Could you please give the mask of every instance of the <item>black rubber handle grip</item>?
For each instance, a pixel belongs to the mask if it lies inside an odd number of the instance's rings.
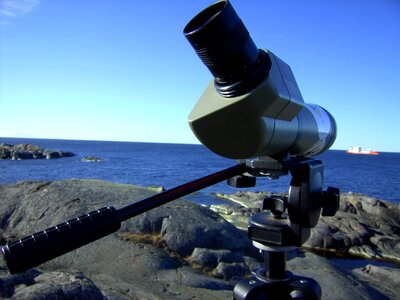
[[[9,270],[11,274],[19,273],[29,269],[80,247],[116,231],[120,228],[121,224],[117,210],[113,207],[105,207],[100,209],[78,217],[19,240],[2,247],[2,251]]]

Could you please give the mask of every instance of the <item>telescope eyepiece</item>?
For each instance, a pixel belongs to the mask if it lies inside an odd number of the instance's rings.
[[[204,64],[210,71],[213,75],[215,79],[215,88],[223,97],[235,97],[246,93],[255,87],[266,77],[271,66],[271,61],[264,51],[260,51],[254,43],[248,31],[229,1],[220,1],[205,9],[197,15],[188,23],[184,29],[184,34]]]

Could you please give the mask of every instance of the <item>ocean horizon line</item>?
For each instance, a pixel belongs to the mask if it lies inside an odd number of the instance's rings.
[[[88,139],[68,138],[51,138],[29,137],[17,137],[1,136],[0,139],[9,139],[24,140],[22,139],[31,140],[38,140],[61,141],[71,141],[94,142],[104,142],[127,143],[132,143],[155,144],[163,144],[178,145],[201,146],[207,148],[203,144],[199,143],[174,142],[173,141],[169,142],[159,141],[141,141],[119,140]],[[373,148],[380,153],[400,153],[400,151],[382,151],[377,148]],[[331,148],[326,151],[346,151],[347,149]]]
[[[29,137],[13,137],[1,136],[0,139],[17,139],[24,140],[22,139],[31,140],[39,140],[60,141],[72,141],[93,142],[105,142],[126,143],[135,143],[156,144],[161,144],[182,145],[197,145],[205,147],[200,143],[193,143],[177,142],[147,141],[139,141],[117,140],[113,140],[91,139],[87,139],[65,138],[51,138]]]

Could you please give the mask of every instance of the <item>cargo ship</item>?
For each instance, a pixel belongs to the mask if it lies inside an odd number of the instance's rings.
[[[358,154],[373,155],[377,155],[380,153],[372,149],[362,150],[362,148],[357,146],[355,147],[350,147],[346,152],[346,153],[351,154]]]

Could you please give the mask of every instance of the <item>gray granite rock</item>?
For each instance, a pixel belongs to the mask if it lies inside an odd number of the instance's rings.
[[[74,299],[71,291],[93,291],[93,296],[114,299],[231,299],[233,286],[240,277],[256,269],[258,265],[255,249],[251,247],[245,233],[239,230],[208,209],[183,200],[176,200],[122,223],[121,230],[81,248],[41,265],[36,269],[12,276],[5,271],[4,265],[0,265],[0,290],[4,297],[44,298],[48,295],[69,295],[67,299]],[[2,242],[14,240],[101,207],[111,205],[119,208],[154,194],[151,190],[133,186],[93,180],[66,180],[50,182],[21,182],[0,187],[0,237]],[[334,265],[328,260],[309,253],[296,252],[289,258],[288,267],[294,273],[315,278],[321,285],[324,299],[386,299],[385,293],[376,288],[357,279],[355,275]],[[15,282],[16,278],[26,278],[28,284],[19,284]]]
[[[237,251],[246,249],[245,242],[249,245],[246,235],[208,209],[183,200],[177,200],[123,223],[120,231],[51,261],[40,266],[42,272],[50,272],[62,270],[78,270],[93,281],[108,298],[115,299],[187,299],[196,294],[200,299],[226,299],[231,293],[231,285],[227,282],[204,274],[190,266],[185,260],[197,246],[231,247]],[[128,185],[122,185],[92,180],[68,180],[52,182],[25,182],[0,187],[0,222],[2,226],[1,239],[5,241],[23,237],[89,211],[111,204],[119,208],[154,194],[154,191]],[[205,232],[204,238],[196,239],[195,234]],[[219,232],[223,237],[222,241],[215,242]],[[215,235],[214,242],[208,239]]]
[[[393,299],[398,299],[400,294],[400,268],[394,268],[382,266],[378,266],[370,264],[365,265],[365,266],[355,269],[355,274],[366,281],[371,282],[371,284],[384,293],[389,296]]]
[[[306,244],[309,248],[333,250],[340,253],[347,253],[353,255],[372,259],[376,258],[400,262],[400,205],[373,198],[363,195],[348,193],[341,195],[341,200],[340,209],[334,217],[323,217],[318,224],[312,231],[312,236]]]
[[[12,145],[4,143],[0,143],[0,159],[24,160],[27,159],[44,159],[42,158],[50,159],[75,156],[75,154],[69,151],[53,150],[40,148],[39,146],[30,144],[22,144]]]
[[[105,297],[97,286],[89,279],[81,273],[77,272],[73,273],[69,272],[62,272],[56,271],[43,273],[34,269],[32,269],[24,273],[12,276],[3,273],[0,280],[0,297],[25,300],[36,299],[61,299],[59,300],[74,299],[103,300]]]
[[[312,229],[311,236],[304,246],[310,249],[346,254],[372,259],[382,259],[400,263],[400,205],[386,201],[359,194],[347,193],[342,193],[339,210],[334,217],[321,217],[316,227]],[[212,210],[222,215],[228,220],[237,219],[232,221],[239,226],[245,229],[247,222],[247,218],[233,217],[235,210],[240,214],[244,209],[248,210],[261,207],[262,200],[271,193],[239,192],[231,195],[218,194],[218,196],[232,201],[233,205],[229,208],[225,205],[221,207],[217,206],[211,207]],[[237,224],[239,219],[241,223]]]

